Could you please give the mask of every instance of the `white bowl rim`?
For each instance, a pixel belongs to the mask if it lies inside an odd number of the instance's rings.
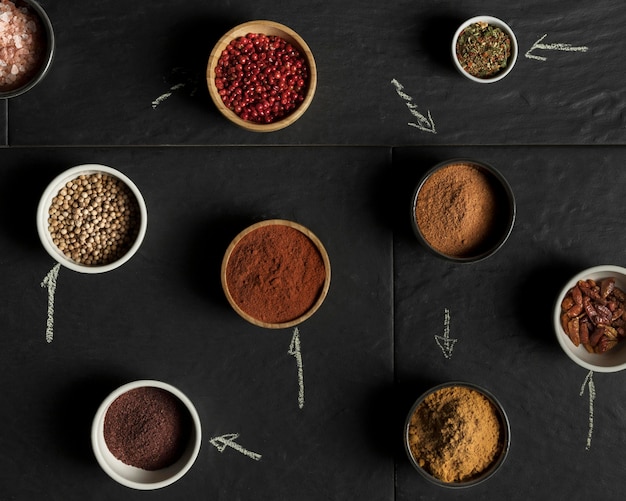
[[[496,17],[485,15],[479,15],[466,20],[458,27],[453,37],[451,46],[453,63],[458,71],[464,76],[470,80],[479,83],[493,83],[502,79],[511,72],[517,60],[518,54],[518,43],[515,34],[508,24]],[[468,26],[480,21],[482,21],[500,28],[507,32],[511,40],[511,55],[507,67],[492,78],[479,78],[472,75],[465,71],[459,62],[456,56],[456,48],[457,40],[462,30]]]
[[[198,456],[201,445],[202,436],[200,419],[197,410],[189,398],[180,390],[172,385],[158,380],[144,379],[130,382],[119,387],[108,395],[103,401],[99,407],[92,422],[91,435],[92,449],[99,465],[112,479],[127,487],[142,490],[153,490],[168,486],[178,480],[189,471]],[[166,479],[155,482],[139,482],[126,478],[115,471],[106,460],[100,447],[100,443],[104,443],[104,439],[99,440],[103,432],[105,415],[112,402],[127,391],[141,387],[153,387],[165,390],[177,397],[185,406],[189,412],[192,419],[195,437],[192,451],[187,462],[174,474]]]
[[[612,276],[621,277],[621,281],[626,285],[626,268],[614,265],[597,265],[581,271],[568,280],[557,297],[554,309],[553,318],[553,322],[556,336],[559,344],[567,356],[575,363],[584,368],[597,372],[602,372],[606,373],[617,372],[626,369],[626,356],[624,356],[624,362],[613,365],[599,365],[592,362],[592,360],[603,361],[611,360],[617,354],[626,350],[626,340],[620,341],[621,346],[615,348],[607,353],[601,354],[588,353],[582,345],[577,347],[573,344],[567,335],[563,330],[560,319],[561,309],[561,303],[568,291],[580,280],[596,277],[595,279],[605,278]]]
[[[63,171],[52,180],[42,194],[37,210],[36,224],[39,237],[42,244],[47,253],[59,263],[69,269],[79,272],[89,274],[103,273],[119,267],[131,259],[141,246],[147,230],[147,210],[145,201],[141,193],[133,181],[124,174],[116,169],[105,165],[93,163],[78,165]],[[103,172],[119,179],[126,184],[136,197],[140,213],[140,223],[138,233],[135,241],[124,256],[113,262],[97,266],[89,266],[78,264],[63,254],[52,241],[48,228],[48,211],[51,201],[65,183],[83,174],[89,174],[95,172]]]

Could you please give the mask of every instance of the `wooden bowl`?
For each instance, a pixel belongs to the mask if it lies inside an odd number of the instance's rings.
[[[211,97],[218,110],[231,122],[247,130],[255,132],[273,132],[284,128],[292,124],[305,113],[314,96],[317,84],[317,72],[315,60],[309,47],[303,39],[292,29],[276,22],[265,20],[256,20],[241,24],[233,28],[220,38],[214,47],[209,57],[206,74],[208,88]],[[309,79],[305,97],[298,107],[287,116],[267,124],[262,124],[242,119],[224,104],[215,83],[215,69],[223,51],[233,39],[249,34],[250,33],[263,34],[269,36],[278,36],[294,46],[306,60],[309,71]]]
[[[295,222],[279,219],[272,219],[259,222],[250,226],[238,234],[229,245],[224,256],[221,269],[221,280],[223,289],[227,299],[234,310],[245,320],[257,326],[270,329],[288,328],[300,324],[312,316],[319,308],[325,299],[330,285],[331,269],[328,255],[322,243],[309,229]],[[255,231],[265,227],[278,225],[289,227],[298,231],[310,240],[316,248],[323,262],[325,275],[322,287],[311,307],[295,318],[278,322],[269,322],[254,316],[244,310],[230,291],[227,279],[230,261],[234,251],[242,240]]]

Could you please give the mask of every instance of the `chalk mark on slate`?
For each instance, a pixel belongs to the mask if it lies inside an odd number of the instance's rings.
[[[450,336],[450,312],[448,308],[444,308],[444,328],[442,336],[438,335],[434,336],[436,342],[442,351],[445,358],[449,360],[452,356],[454,347],[458,339],[452,338]]]
[[[299,408],[302,409],[305,402],[304,389],[303,363],[302,359],[300,337],[298,328],[295,326],[288,353],[296,358],[298,381],[299,388],[298,399]]]
[[[427,112],[427,117],[417,111],[418,107],[413,101],[413,98],[404,92],[404,86],[400,84],[395,78],[390,81],[394,86],[398,95],[404,100],[407,107],[411,113],[417,120],[417,122],[408,122],[408,125],[423,131],[436,134],[435,125],[429,109]]]
[[[239,437],[239,433],[233,433],[231,434],[227,434],[220,436],[211,438],[210,441],[211,445],[215,446],[220,453],[224,452],[227,447],[229,447],[237,451],[246,456],[258,461],[262,458],[261,454],[249,451],[234,441]]]
[[[199,78],[198,75],[191,73],[184,68],[177,67],[177,68],[172,69],[170,77],[176,80],[176,83],[170,86],[169,90],[152,101],[152,108],[155,109],[162,103],[170,97],[171,97],[174,92],[186,87],[190,89],[189,95],[193,97],[197,90]]]
[[[594,425],[594,401],[596,396],[595,385],[593,379],[593,371],[589,371],[581,387],[580,394],[581,398],[583,395],[585,390],[585,386],[589,387],[588,388],[589,396],[589,412],[588,429],[588,433],[586,441],[586,450],[590,450],[591,446],[592,437]]]
[[[46,341],[50,344],[53,340],[54,312],[55,295],[58,276],[61,264],[56,264],[46,275],[39,286],[47,288],[48,294],[47,311],[46,334]]]
[[[525,56],[530,59],[533,59],[541,61],[546,61],[547,57],[531,54],[532,51],[536,49],[547,50],[551,50],[573,52],[588,52],[588,46],[572,46],[571,44],[563,43],[558,43],[546,44],[540,43],[548,36],[545,34],[541,37],[540,37],[526,53]]]

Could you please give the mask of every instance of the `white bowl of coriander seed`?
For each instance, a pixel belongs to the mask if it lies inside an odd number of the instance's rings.
[[[68,169],[56,177],[45,190],[40,200],[37,212],[37,230],[44,249],[60,264],[74,271],[85,273],[103,273],[114,269],[125,263],[136,253],[144,238],[147,226],[147,211],[144,199],[137,187],[126,175],[110,167],[97,164],[85,164]]]

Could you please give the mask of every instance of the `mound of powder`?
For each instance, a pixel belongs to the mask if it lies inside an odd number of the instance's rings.
[[[469,480],[485,471],[495,460],[502,449],[502,434],[500,421],[494,405],[482,394],[472,389],[462,386],[444,387],[429,395],[416,409],[410,420],[409,431],[409,445],[411,453],[419,465],[434,476],[445,482],[460,482]]]

